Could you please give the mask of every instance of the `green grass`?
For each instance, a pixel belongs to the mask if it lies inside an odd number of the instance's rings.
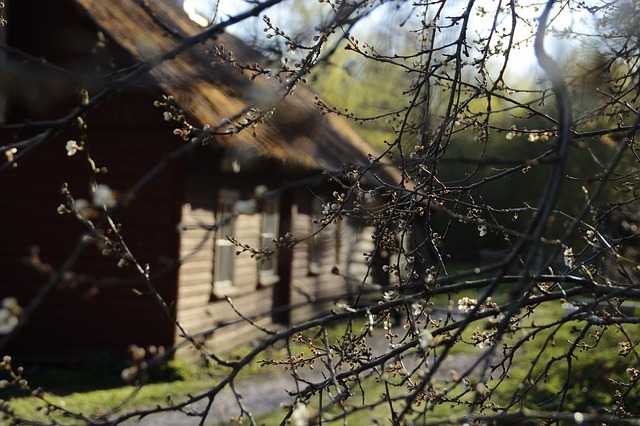
[[[43,422],[51,419],[69,424],[70,420],[58,409],[47,415],[47,406],[57,406],[74,413],[80,413],[89,418],[97,418],[113,412],[117,407],[121,407],[120,412],[165,405],[168,394],[175,401],[179,401],[191,395],[200,393],[209,389],[229,372],[229,367],[212,364],[207,367],[194,367],[178,361],[172,361],[165,365],[150,371],[149,382],[140,387],[123,381],[120,376],[123,365],[106,356],[98,354],[90,357],[83,365],[69,366],[54,366],[40,367],[25,365],[23,376],[29,382],[30,390],[21,390],[16,386],[0,390],[0,398],[9,402],[17,416],[31,420]],[[258,358],[245,367],[237,377],[240,379],[259,375],[263,378],[269,374],[276,374],[282,371],[281,366],[261,367],[259,360],[267,358],[280,359],[286,356],[286,351],[283,346],[277,348],[269,348]],[[242,345],[225,354],[224,358],[230,360],[239,360],[253,348],[249,345]],[[341,336],[345,329],[345,324],[331,328],[326,332],[332,341]],[[307,357],[312,353],[306,345],[293,343],[291,347],[293,353],[304,353]],[[305,339],[321,335],[320,328],[308,330],[305,334]],[[32,390],[38,388],[44,389],[43,399],[31,395]],[[364,320],[353,324],[354,330],[359,330]],[[14,368],[21,364],[14,362]]]
[[[150,378],[152,382],[139,389],[135,384],[126,384],[120,377],[116,362],[111,361],[98,370],[86,366],[73,368],[69,366],[43,367],[34,372],[32,367],[27,366],[22,376],[28,381],[30,390],[26,391],[15,387],[2,390],[0,398],[9,402],[14,411],[19,417],[42,422],[49,420],[64,421],[67,425],[70,419],[63,417],[61,410],[54,410],[47,416],[47,407],[56,406],[92,418],[97,418],[111,412],[125,401],[127,409],[149,407],[165,401],[167,394],[185,395],[189,393],[195,393],[207,389],[211,383],[205,374],[191,378],[186,377],[188,370],[184,365],[172,362],[151,372]],[[41,398],[32,395],[33,391],[38,388],[45,390]]]
[[[26,419],[43,422],[49,419],[71,424],[69,418],[65,417],[60,409],[47,414],[47,405],[62,407],[70,412],[81,413],[88,418],[97,418],[112,413],[114,409],[121,407],[120,412],[165,405],[169,394],[175,401],[206,391],[229,371],[228,367],[213,365],[206,367],[198,367],[178,361],[171,361],[165,365],[151,369],[144,386],[125,382],[120,375],[124,365],[106,356],[93,355],[82,365],[71,365],[43,366],[24,364],[13,361],[14,369],[20,365],[24,365],[23,378],[28,381],[30,389],[25,391],[16,386],[0,390],[0,399],[7,401],[18,416]],[[240,373],[239,378],[254,375],[265,371],[254,361]],[[226,354],[227,359],[238,359],[252,348],[248,345],[243,345]],[[44,389],[43,398],[32,396],[32,391],[38,388]],[[271,349],[266,353],[273,353],[275,349]]]
[[[135,386],[126,386],[105,390],[98,390],[86,392],[71,393],[61,396],[54,393],[47,393],[44,397],[47,402],[64,408],[75,413],[81,413],[85,416],[93,419],[97,419],[104,415],[112,413],[114,409],[126,401],[126,410],[152,407],[159,403],[164,404],[168,395],[185,395],[189,393],[198,393],[211,387],[211,380],[189,380],[166,383],[155,383],[144,386],[137,392]],[[49,418],[46,414],[47,403],[34,397],[24,397],[11,399],[11,405],[18,416],[32,420],[43,422],[52,419],[69,423],[69,419],[59,412],[53,412]]]
[[[511,411],[522,409],[540,410],[554,412],[558,409],[563,387],[567,386],[562,410],[570,412],[610,412],[616,407],[616,391],[624,391],[624,384],[629,382],[628,367],[637,367],[633,353],[625,357],[619,354],[620,343],[640,336],[640,325],[626,325],[622,327],[591,327],[581,336],[586,323],[575,321],[542,331],[526,343],[518,352],[508,376],[503,382],[499,380],[499,371],[487,385],[493,392],[487,404],[495,403],[497,407],[507,407],[515,394],[521,400],[512,406]],[[344,424],[342,414],[348,417],[349,424],[372,424],[374,419],[382,424],[391,424],[390,406],[380,398],[388,392],[384,382],[367,380],[360,385],[350,382],[351,396],[343,408],[330,404],[325,397],[323,406],[328,408],[322,412],[323,424],[332,425]],[[560,302],[538,307],[535,313],[523,320],[525,329],[506,339],[506,343],[511,345],[531,331],[534,324],[543,325],[561,318],[563,314]],[[439,419],[455,423],[467,413],[473,392],[460,398],[461,403],[443,402],[432,407],[427,418],[431,421]],[[391,397],[401,397],[409,391],[406,386],[394,386],[401,382],[399,376],[386,375]],[[632,413],[640,412],[640,395],[637,389],[632,389],[627,396],[624,408]],[[259,424],[279,424],[287,412],[282,410],[278,410],[257,418]],[[319,397],[315,396],[309,402],[310,411],[317,415],[320,405]],[[571,358],[571,372],[569,375],[567,360],[561,357],[577,342]],[[434,383],[434,389],[441,389],[452,384],[445,379]],[[465,391],[460,386],[451,389],[450,395],[460,394]],[[393,402],[394,410],[399,411],[403,406],[402,402]],[[466,351],[479,351],[472,347]],[[421,410],[422,406],[416,409],[414,414]],[[494,413],[490,410],[486,410],[488,415]],[[547,374],[542,374],[547,369]]]
[[[636,354],[623,355],[619,351],[623,342],[631,341],[635,343],[640,332],[640,324],[631,324],[620,326],[592,326],[585,330],[586,323],[581,321],[572,321],[544,331],[533,338],[517,354],[518,363],[510,373],[510,379],[502,383],[498,391],[497,398],[505,402],[515,393],[523,395],[521,406],[529,409],[554,411],[558,409],[563,387],[567,387],[563,410],[587,412],[592,411],[604,412],[615,409],[616,391],[623,391],[630,378],[630,374],[626,371],[628,367],[637,367]],[[543,324],[562,315],[562,307],[557,304],[542,307],[529,319],[525,325],[533,323]],[[625,403],[627,410],[637,413],[640,411],[640,393],[636,387],[627,396]],[[564,356],[575,346],[570,360]]]
[[[580,411],[611,409],[615,404],[615,393],[629,377],[626,368],[636,366],[631,359],[618,356],[619,344],[631,336],[640,336],[640,325],[624,326],[624,332],[618,327],[592,327],[582,338],[578,339],[585,322],[572,322],[557,328],[551,328],[534,335],[518,353],[508,379],[499,382],[498,374],[487,385],[493,392],[490,401],[502,407],[507,406],[514,394],[521,395],[521,400],[513,409],[555,410],[567,373],[568,363],[560,358],[577,338],[579,342],[571,362],[572,373],[565,399],[565,409]],[[31,375],[27,368],[25,375],[33,388],[41,386],[48,391],[45,398],[49,402],[74,412],[80,412],[89,417],[100,417],[127,401],[123,411],[165,405],[168,393],[176,402],[190,394],[196,394],[207,390],[229,371],[224,367],[195,368],[179,362],[172,362],[151,374],[152,381],[137,391],[135,386],[125,385],[119,377],[119,367],[98,357],[77,370],[52,369]],[[343,407],[329,402],[325,394],[322,402],[317,394],[309,400],[311,412],[318,415],[321,407],[325,407],[321,414],[325,425],[344,424],[341,416],[347,415],[351,424],[371,424],[373,418],[385,425],[390,423],[390,407],[388,403],[377,404],[388,391],[392,398],[401,398],[410,390],[397,372],[386,371],[382,380],[373,378],[357,383],[353,380],[347,381],[351,394]],[[552,322],[561,317],[563,308],[559,302],[538,307],[535,313],[523,320],[525,329],[506,339],[505,343],[511,345],[531,331],[533,324],[541,325]],[[44,408],[34,415],[34,407],[46,407],[44,402],[16,391],[10,392],[4,390],[1,398],[8,400],[17,414],[38,421],[46,421]],[[285,348],[271,348],[246,368],[241,377],[280,373],[283,367],[279,365],[260,367],[260,360],[268,359],[281,360],[287,358]],[[435,405],[428,414],[430,419],[462,418],[468,408],[470,394],[462,398],[463,404],[443,402]],[[306,344],[311,339],[317,350],[324,347],[321,338],[323,334],[319,328],[305,331],[300,341],[291,345],[291,352],[312,358],[314,349]],[[259,424],[278,424],[286,414],[286,410],[280,409],[256,418]],[[470,344],[456,344],[450,354],[479,353],[480,349]],[[341,338],[347,325],[341,324],[326,331],[332,343]],[[626,409],[640,411],[640,395],[633,391],[629,396]],[[250,350],[250,346],[243,346],[226,355],[230,359],[239,359]],[[435,391],[451,385],[450,381],[442,379],[433,383]],[[351,329],[357,334],[364,325],[364,319],[351,323]],[[476,327],[472,326],[461,335],[467,342]],[[451,297],[455,304],[460,296],[476,297],[471,292]],[[399,411],[403,408],[402,402],[393,402],[393,409]],[[459,387],[451,390],[454,396],[463,390]],[[540,376],[547,367],[548,374]],[[543,356],[536,358],[544,348]],[[375,332],[382,333],[381,326]]]
[[[343,425],[347,419],[347,424],[356,425],[381,424],[391,425],[392,423],[389,403],[381,400],[381,396],[387,393],[387,388],[382,381],[368,380],[359,385],[352,383],[351,396],[343,406],[331,403],[325,395],[323,399],[323,410],[320,414],[320,401],[318,396],[311,399],[309,406],[310,415],[318,423],[318,416],[322,416],[322,425]],[[446,405],[441,405],[436,407],[428,414],[431,419],[452,419],[457,418],[462,419],[465,414],[464,407],[460,406],[452,408]],[[280,424],[288,411],[280,409],[273,412],[256,417],[256,422],[261,425],[267,425]],[[407,394],[406,386],[390,386],[389,393],[393,398],[401,397]],[[395,412],[399,413],[404,406],[403,401],[393,401],[392,405]],[[232,426],[232,422],[224,422],[218,424]],[[399,381],[390,380],[395,384]]]

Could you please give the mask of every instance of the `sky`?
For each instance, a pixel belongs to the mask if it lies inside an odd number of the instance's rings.
[[[216,6],[219,20],[252,7],[241,0],[184,0],[183,8],[191,15],[194,20],[204,26],[209,18],[216,12]],[[379,8],[364,20],[354,29],[354,33],[362,40],[366,40],[367,31],[375,31],[388,20],[389,8],[402,4],[409,15],[412,2],[395,2],[391,1]],[[539,69],[533,50],[532,41],[522,49],[512,51],[510,60],[519,65],[510,69],[517,79],[528,75]],[[589,16],[586,12],[563,10],[557,9],[558,14],[552,23],[557,29],[569,27],[575,30],[585,26]],[[566,39],[561,40],[548,35],[545,41],[547,50],[552,56],[561,61],[570,53],[574,51],[575,43]],[[292,21],[288,15],[293,3],[297,1],[313,1],[311,0],[286,0],[281,7],[277,7],[268,12],[275,25],[279,26],[286,31],[291,29]],[[242,38],[251,32],[259,33],[265,25],[260,18],[256,18],[252,21],[231,27],[228,31]],[[540,0],[518,0],[517,6],[532,6],[529,8],[521,9],[517,12],[525,17],[530,12],[533,23],[541,11]],[[484,18],[474,14],[471,18],[471,32],[484,33],[493,25],[492,18]],[[519,22],[515,40],[532,39],[532,32],[536,27],[527,27]],[[475,8],[482,7],[490,11],[495,10],[498,0],[475,0]],[[445,11],[444,16],[452,16],[460,13],[460,8],[466,6],[466,1],[459,2],[451,1],[452,7],[449,12]],[[509,28],[509,22],[498,23],[498,26]]]

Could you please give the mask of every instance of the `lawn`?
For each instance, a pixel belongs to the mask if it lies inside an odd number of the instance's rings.
[[[629,336],[640,336],[640,325],[598,327],[592,326],[585,330],[585,323],[576,321],[548,328],[529,335],[538,326],[552,323],[563,316],[562,303],[537,307],[536,311],[522,320],[523,328],[503,342],[510,347],[523,337],[528,337],[526,346],[518,350],[509,375],[501,378],[498,369],[492,380],[484,385],[492,394],[483,407],[510,407],[514,410],[523,409],[552,411],[558,409],[559,401],[563,401],[565,409],[584,412],[595,411],[602,412],[615,408],[617,392],[621,391],[621,384],[628,380],[629,359],[621,355],[620,349]],[[152,373],[151,382],[140,388],[133,385],[124,385],[113,365],[102,364],[99,359],[79,369],[49,369],[30,376],[28,368],[25,375],[32,388],[40,386],[47,390],[45,398],[50,404],[97,419],[118,409],[123,412],[166,404],[168,394],[176,401],[211,388],[228,371],[221,367],[195,368],[174,361]],[[403,370],[393,370],[390,363],[384,372],[359,381],[354,377],[345,382],[351,395],[342,403],[332,403],[324,392],[311,396],[308,402],[311,416],[321,416],[323,424],[344,424],[345,415],[351,424],[390,424],[391,408],[398,413],[404,407],[402,399],[423,374],[417,370],[409,381]],[[429,420],[446,419],[455,423],[467,413],[474,392],[464,393],[469,382],[454,387],[452,378],[441,377],[432,382],[434,393],[450,386],[448,395],[465,394],[458,403],[426,401],[414,411],[414,415],[428,407]],[[15,390],[5,390],[3,396],[19,416],[27,416],[32,420],[43,421],[47,419],[47,404],[42,400]],[[314,355],[313,346],[321,347],[319,330],[313,329],[302,335],[292,347],[292,352],[309,358]],[[282,366],[260,367],[260,360],[255,360],[241,377],[264,380],[265,374],[280,374]],[[259,424],[279,424],[286,412],[282,407],[273,412],[255,417]],[[625,408],[632,412],[640,411],[640,395],[633,388],[628,395]],[[481,349],[468,345],[456,345],[451,353],[453,357],[480,353]],[[284,349],[270,348],[261,359],[285,359],[287,354]],[[345,324],[329,330],[329,341],[335,341],[343,334]],[[246,346],[235,349],[228,357],[237,359],[252,348]],[[475,326],[463,332],[463,339],[468,342]],[[364,320],[350,325],[355,331],[364,326]],[[52,418],[62,419],[60,412],[53,411]],[[393,402],[379,403],[388,395]],[[571,351],[570,361],[563,355]],[[71,424],[67,417],[64,424]]]
[[[105,356],[97,355],[90,357],[81,365],[25,365],[23,376],[28,382],[30,390],[24,390],[16,386],[0,390],[0,398],[8,403],[19,417],[41,422],[54,420],[62,421],[66,424],[74,424],[64,410],[74,413],[79,413],[91,419],[99,419],[109,415],[166,404],[168,399],[179,400],[205,391],[225,375],[225,369],[219,366],[197,367],[178,361],[171,361],[164,365],[150,370],[148,380],[142,387],[139,383],[128,383],[121,378],[122,365]],[[241,373],[239,377],[256,375],[262,370],[255,361]],[[246,345],[236,348],[233,352],[226,354],[229,358],[235,358],[249,351],[250,347]],[[40,388],[44,390],[40,397],[34,396],[34,390]],[[14,369],[18,366],[14,361]]]

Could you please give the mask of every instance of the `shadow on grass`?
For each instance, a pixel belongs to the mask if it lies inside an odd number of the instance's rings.
[[[126,366],[124,362],[105,352],[89,354],[82,362],[61,362],[55,363],[24,361],[13,359],[14,372],[19,367],[23,367],[22,378],[28,381],[30,389],[42,388],[61,397],[70,394],[112,389],[132,384],[121,377],[121,373]],[[146,383],[152,383],[171,382],[184,379],[185,375],[184,366],[178,363],[171,362],[167,364],[149,368]],[[0,399],[7,399],[25,396],[25,391],[18,386],[11,386],[5,389],[0,389]],[[0,379],[11,380],[7,372],[0,372]]]

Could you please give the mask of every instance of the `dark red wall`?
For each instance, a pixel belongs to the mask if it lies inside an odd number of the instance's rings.
[[[145,293],[145,286],[133,285],[137,275],[132,268],[116,268],[117,259],[103,256],[97,247],[89,246],[72,268],[72,272],[84,279],[62,283],[55,288],[25,328],[0,353],[55,360],[81,358],[91,353],[108,351],[120,357],[129,344],[148,345],[171,345],[175,328],[151,297],[137,294],[134,289]],[[69,128],[20,161],[16,169],[0,173],[0,298],[15,297],[24,307],[51,276],[40,272],[26,262],[33,247],[38,247],[42,261],[58,269],[68,257],[86,230],[72,215],[59,215],[56,207],[65,201],[59,192],[63,182],[67,182],[75,198],[89,198],[89,176],[86,158],[82,152],[68,158],[65,148],[66,140],[81,138],[77,128]],[[110,42],[98,57],[93,55],[98,29],[68,0],[52,2],[22,0],[8,4],[8,43],[38,60],[45,58],[59,68],[63,68],[82,79],[66,78],[64,72],[36,64],[27,56],[10,61],[2,83],[9,86],[9,123],[63,117],[77,98],[69,85],[84,81],[90,89],[110,72],[110,66],[123,63],[128,57]],[[139,83],[138,90],[115,95],[87,116],[89,149],[97,167],[107,167],[109,173],[99,176],[99,181],[120,192],[126,191],[168,153],[184,143],[172,133],[173,125],[163,120],[162,110],[153,106],[154,97]],[[152,276],[176,260],[179,252],[177,228],[184,187],[183,163],[178,161],[153,179],[127,207],[115,213],[114,219],[122,225],[122,233],[139,262],[150,264]],[[177,298],[176,270],[170,270],[153,282],[169,304]],[[0,146],[36,133],[0,131]]]
[[[121,354],[129,343],[170,345],[173,341],[173,326],[150,297],[137,295],[133,290],[132,281],[138,276],[132,268],[119,269],[115,266],[117,258],[103,256],[97,246],[89,246],[71,270],[90,280],[74,287],[72,281],[58,286],[25,329],[11,343],[12,351],[31,356],[49,358],[82,356],[89,352],[110,350]],[[60,193],[61,184],[66,181],[75,198],[89,198],[87,162],[82,152],[70,157],[66,156],[65,145],[68,138],[78,139],[78,130],[67,130],[65,134],[51,141],[21,162],[16,169],[0,174],[0,297],[16,297],[21,305],[27,305],[30,298],[49,278],[48,274],[39,272],[25,262],[33,246],[38,246],[42,261],[58,269],[69,255],[87,229],[71,215],[58,215],[57,208],[64,200]],[[181,142],[162,119],[162,111],[152,106],[153,99],[145,93],[118,95],[87,117],[90,152],[98,167],[107,167],[108,173],[99,177],[99,181],[120,192],[125,192],[169,152],[180,146]],[[183,187],[183,172],[181,163],[176,163],[153,179],[126,208],[115,213],[114,219],[122,225],[122,233],[135,256],[143,263],[150,263],[152,275],[168,266],[178,255],[178,235],[175,228],[179,218]],[[177,294],[175,270],[154,283],[168,303],[174,302]],[[112,282],[116,288],[97,288],[106,282]],[[135,285],[136,290],[146,292],[145,286]]]
[[[118,269],[115,258],[102,256],[98,247],[89,246],[71,270],[90,280],[73,288],[73,282],[61,283],[49,297],[32,321],[11,343],[12,352],[42,358],[75,358],[93,351],[110,350],[121,355],[129,343],[170,345],[173,341],[173,326],[150,297],[137,295],[130,284],[139,276],[132,268]],[[71,215],[58,215],[57,208],[64,200],[60,193],[61,184],[67,181],[74,197],[89,198],[87,163],[82,153],[67,158],[65,147],[67,137],[77,136],[77,131],[68,131],[64,135],[53,140],[20,163],[16,169],[0,175],[0,297],[16,297],[21,305],[27,305],[30,298],[50,277],[25,263],[33,246],[38,246],[42,261],[57,269],[62,265],[87,229]],[[90,151],[98,167],[107,167],[109,173],[99,177],[99,181],[120,192],[125,192],[168,153],[180,145],[180,140],[171,134],[159,110],[152,105],[153,99],[142,94],[116,96],[87,119]],[[115,214],[114,219],[122,225],[122,233],[139,262],[150,264],[152,274],[159,272],[178,257],[178,235],[175,228],[179,218],[183,186],[182,164],[174,164],[151,181],[127,207]],[[156,280],[154,284],[168,303],[175,301],[177,292],[175,270]],[[115,288],[98,288],[88,284],[104,284],[111,281]],[[138,284],[134,288],[144,293],[147,288]]]

